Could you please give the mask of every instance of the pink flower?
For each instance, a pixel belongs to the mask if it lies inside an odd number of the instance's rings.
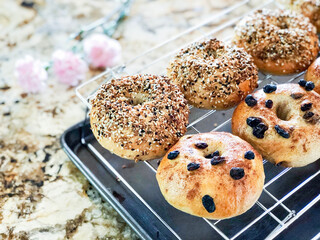
[[[37,60],[35,60],[29,55],[28,55],[23,58],[18,60],[17,61],[15,65],[15,75],[17,79],[19,85],[27,92],[31,93],[35,93],[41,91],[45,86],[45,84],[46,79],[47,81],[48,75],[41,62]]]
[[[118,41],[108,37],[103,34],[93,34],[84,40],[84,51],[87,58],[92,67],[97,68],[101,68],[112,67],[119,63],[121,56],[121,46]]]
[[[67,51],[58,50],[53,53],[53,71],[57,79],[62,83],[72,86],[76,86],[79,82],[81,80],[85,79],[86,73],[88,69],[87,66],[86,62],[84,61],[78,56],[71,52]]]

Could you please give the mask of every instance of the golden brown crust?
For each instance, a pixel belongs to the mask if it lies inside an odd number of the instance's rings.
[[[212,132],[193,135],[185,136],[179,140],[179,142],[170,149],[168,153],[162,160],[157,171],[157,180],[161,191],[167,201],[176,208],[190,214],[211,219],[220,219],[233,217],[241,214],[248,210],[257,200],[262,192],[264,181],[264,174],[262,158],[260,154],[251,147],[248,143],[229,133],[219,132]],[[210,159],[204,157],[218,150],[221,157],[225,157],[226,160],[216,165],[211,165]],[[216,209],[211,213],[207,211],[201,199],[208,194],[213,200]],[[235,167],[244,169],[244,177],[237,180],[231,177],[230,170]],[[187,165],[192,162],[200,163],[200,168],[193,171],[187,171]],[[168,159],[168,154],[172,151],[180,151],[178,156],[173,160]],[[252,151],[255,155],[253,160],[244,159],[244,156],[247,151]],[[209,145],[204,149],[200,149],[195,146],[196,143],[204,143]]]
[[[214,109],[226,109],[234,106],[242,100],[247,94],[251,92],[257,87],[258,73],[256,66],[254,65],[252,57],[243,50],[233,46],[228,46],[214,38],[209,40],[195,43],[180,51],[171,62],[168,69],[168,75],[184,94],[189,103],[199,108]]]
[[[232,132],[248,142],[261,153],[263,157],[275,164],[281,164],[288,167],[301,167],[313,162],[320,158],[320,154],[319,150],[320,146],[320,95],[313,91],[307,91],[302,87],[297,84],[282,84],[277,86],[277,91],[270,93],[265,93],[262,89],[252,94],[253,98],[257,100],[257,104],[252,107],[248,106],[244,101],[240,103],[233,113],[232,122]],[[248,125],[247,120],[250,117],[259,118],[268,129],[263,133],[261,140],[254,135],[254,127]],[[280,126],[290,137],[279,134],[276,129],[276,125]],[[273,107],[270,109],[265,106],[266,100],[273,100]],[[302,105],[312,103],[311,108],[302,110]]]
[[[315,91],[320,94],[320,58],[317,58],[316,61],[313,62],[308,69],[305,76],[305,80],[308,81],[312,81],[315,85],[314,91]]]
[[[295,0],[297,1],[292,1],[292,8],[297,11],[301,13],[305,16],[309,18],[310,22],[317,28],[317,32],[320,33],[320,0]]]
[[[95,136],[101,145],[110,151],[124,158],[138,160],[149,160],[163,156],[170,147],[177,142],[180,137],[184,135],[188,121],[189,110],[187,103],[179,89],[174,85],[170,84],[169,79],[163,76],[147,75],[136,75],[132,76],[126,76],[119,79],[114,79],[110,82],[101,86],[96,95],[91,101],[92,107],[90,114],[90,121],[92,130]]]
[[[233,41],[238,47],[243,47],[248,53],[252,55],[256,64],[260,70],[276,74],[289,74],[303,71],[312,63],[317,56],[319,49],[318,45],[319,41],[317,36],[315,27],[310,23],[309,19],[300,14],[297,14],[288,10],[276,10],[262,9],[246,17],[239,23],[235,29],[235,35]]]

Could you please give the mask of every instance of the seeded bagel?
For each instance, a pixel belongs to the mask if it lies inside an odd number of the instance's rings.
[[[307,69],[317,56],[319,50],[318,43],[319,42],[315,27],[310,23],[309,19],[302,15],[288,10],[272,9],[263,9],[255,12],[242,19],[236,27],[233,41],[237,46],[245,49],[248,53],[252,55],[255,63],[260,70],[274,74],[288,74],[300,72]]]
[[[171,62],[168,68],[168,75],[172,80],[180,89],[189,103],[199,108],[214,109],[226,109],[234,106],[240,102],[245,96],[253,91],[257,87],[258,73],[256,66],[254,65],[252,57],[242,49],[233,46],[229,46],[216,39],[211,39],[206,41],[193,43],[188,47],[180,51]]]
[[[163,76],[149,75],[134,75],[111,80],[112,81],[101,86],[96,95],[91,101],[92,107],[90,114],[90,120],[92,132],[100,144],[111,152],[124,158],[135,160],[147,160],[162,157],[171,146],[177,142],[180,137],[184,135],[188,121],[189,110],[187,103],[179,89],[174,85],[170,83],[168,78]]]
[[[268,160],[275,164],[281,164],[287,167],[301,167],[311,163],[320,158],[320,95],[313,91],[314,85],[312,82],[307,82],[304,80],[300,80],[299,84],[266,85],[264,88],[247,97],[244,101],[240,103],[233,113],[232,122],[232,132],[248,142],[256,149]]]
[[[211,132],[194,135],[185,136],[179,140],[179,142],[170,149],[167,154],[162,160],[158,168],[156,177],[161,191],[166,200],[174,207],[189,214],[210,219],[219,219],[230,218],[241,214],[250,209],[260,196],[263,188],[264,180],[264,173],[262,159],[261,155],[253,149],[251,145],[239,138],[229,133],[221,132]]]
[[[320,0],[291,0],[291,6],[294,10],[299,12],[310,19],[310,22],[317,28],[317,32],[320,33]]]
[[[314,61],[308,69],[306,73],[305,78],[306,81],[310,81],[314,83],[315,85],[314,91],[315,91],[320,94],[320,58],[317,58],[316,61]]]

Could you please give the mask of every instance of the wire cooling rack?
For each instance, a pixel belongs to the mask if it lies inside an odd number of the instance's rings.
[[[320,180],[320,166],[315,163],[303,168],[284,168],[280,166],[275,166],[265,160],[263,161],[266,176],[266,180],[261,197],[249,211],[235,218],[222,220],[214,220],[202,219],[188,215],[172,208],[163,198],[157,199],[158,202],[150,201],[148,196],[141,192],[136,179],[144,176],[138,176],[131,178],[123,171],[117,170],[118,162],[124,160],[103,150],[95,140],[89,142],[82,138],[82,143],[86,145],[91,152],[103,165],[111,173],[131,191],[151,213],[178,239],[187,239],[183,232],[183,226],[185,219],[191,219],[196,226],[200,226],[206,232],[206,236],[218,236],[222,239],[274,239],[299,219],[304,214],[318,203],[320,199],[318,184]],[[76,93],[87,107],[91,108],[89,101],[99,86],[113,78],[128,74],[145,73],[164,74],[169,61],[176,52],[190,43],[204,38],[215,37],[226,41],[230,40],[235,24],[245,15],[249,12],[262,7],[272,8],[277,7],[272,0],[257,7],[254,1],[246,0],[238,3],[206,21],[151,49],[121,66],[111,69],[84,83],[76,89]],[[190,115],[187,135],[211,131],[222,131],[231,132],[231,120],[233,109],[224,111],[206,110],[190,107]],[[259,88],[270,83],[278,84],[288,82],[296,82],[303,77],[304,73],[287,76],[276,76],[259,72]],[[154,177],[157,170],[157,160],[137,163],[131,171],[137,171],[144,165],[148,167],[144,171],[147,180],[148,176]],[[315,240],[320,237],[320,233],[313,234]],[[197,236],[191,236],[190,240],[197,238]],[[216,235],[210,235],[213,231]]]

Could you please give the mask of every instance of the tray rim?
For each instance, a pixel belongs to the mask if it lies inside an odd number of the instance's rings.
[[[99,193],[114,209],[141,239],[152,240],[150,236],[137,222],[127,211],[119,202],[109,191],[105,190],[105,186],[91,173],[78,157],[71,149],[68,145],[65,138],[68,133],[75,129],[80,128],[84,126],[85,120],[83,120],[73,125],[63,132],[60,138],[60,143],[63,150],[69,158],[86,178],[90,183]],[[86,145],[80,142],[78,143],[85,146]]]

